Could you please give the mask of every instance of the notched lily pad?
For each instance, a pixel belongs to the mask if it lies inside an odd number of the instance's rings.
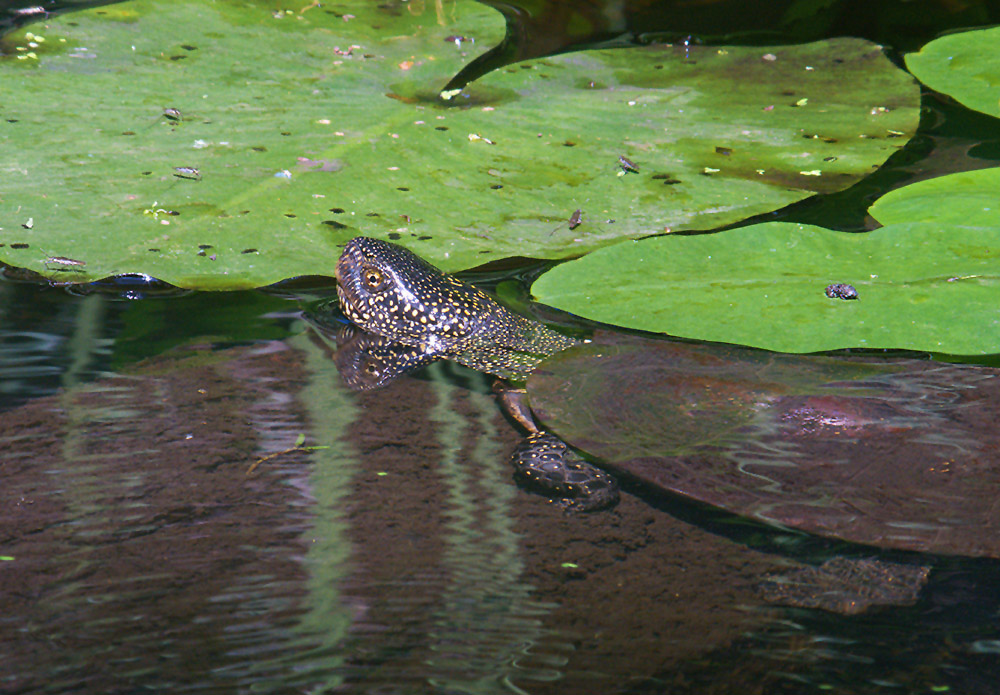
[[[846,234],[807,225],[769,223],[700,236],[663,236],[601,250],[552,269],[535,282],[531,291],[544,303],[604,323],[690,338],[740,344],[786,352],[810,352],[856,347],[909,349],[957,354],[989,354],[1000,352],[1000,314],[996,299],[1000,283],[1000,227],[954,227],[932,222],[897,223],[865,234]],[[838,284],[853,287],[857,297],[852,302],[827,294],[827,288]]]
[[[1000,521],[995,511],[1000,488],[1000,441],[994,425],[1000,415],[1000,374],[997,370],[906,359],[869,361],[841,358],[790,356],[727,346],[710,346],[601,336],[593,344],[572,348],[549,359],[529,378],[527,386],[533,409],[544,423],[567,442],[595,456],[612,469],[652,485],[770,523],[875,546],[961,555],[1000,557]]]
[[[1000,185],[1000,168],[991,168],[946,175],[914,183],[892,191],[878,199],[869,209],[869,214],[885,226],[896,223],[933,222],[942,225],[956,225],[966,227],[992,227],[1000,229],[1000,200],[997,195]]]
[[[9,202],[0,215],[0,259],[63,281],[84,281],[119,273],[145,273],[186,288],[232,289],[266,284],[302,274],[331,274],[341,243],[358,234],[397,239],[449,271],[515,255],[556,258],[578,255],[622,239],[670,229],[711,228],[783,206],[813,193],[846,187],[882,163],[917,127],[918,92],[910,76],[892,65],[872,43],[851,39],[772,49],[736,47],[707,51],[693,64],[664,49],[592,51],[525,63],[487,75],[447,104],[431,97],[477,51],[503,37],[502,16],[476,3],[458,1],[440,15],[431,5],[355,3],[346,8],[315,4],[291,11],[228,1],[142,0],[107,15],[85,12],[47,22],[44,45],[58,48],[30,59],[0,58],[4,95],[0,156],[5,163],[4,194]],[[71,273],[45,261],[54,256],[86,261]],[[640,170],[620,177],[619,156],[633,160]],[[584,222],[572,229],[566,220],[579,208]],[[476,44],[443,40],[454,34],[476,38]],[[30,253],[11,253],[12,243],[30,243]],[[214,253],[198,255],[201,244],[212,245]]]
[[[927,44],[918,52],[905,55],[906,67],[921,81],[933,89],[953,97],[966,106],[992,116],[1000,116],[1000,27],[996,27],[942,36]]]

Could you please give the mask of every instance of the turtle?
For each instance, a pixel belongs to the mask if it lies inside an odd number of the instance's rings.
[[[438,359],[448,359],[499,378],[493,388],[504,411],[527,432],[511,456],[516,480],[547,495],[569,511],[589,511],[611,507],[619,498],[618,484],[610,474],[587,461],[555,435],[541,428],[531,412],[523,382],[544,358],[587,341],[568,336],[507,309],[482,290],[436,268],[401,245],[367,237],[356,237],[346,244],[335,268],[340,309],[352,324],[386,341],[364,337],[365,367],[385,377],[386,362],[394,373],[414,368]],[[365,380],[351,369],[354,384]]]
[[[374,336],[359,343],[368,356],[351,367],[372,369],[376,381],[435,359],[449,359],[497,376],[500,404],[528,434],[511,456],[516,478],[546,493],[570,510],[597,510],[612,505],[618,496],[615,475],[639,481],[648,489],[678,494],[765,523],[871,546],[911,551],[1000,558],[1000,525],[993,510],[1000,487],[1000,438],[992,425],[1000,415],[1000,370],[984,366],[936,362],[910,354],[789,355],[739,346],[616,334],[570,337],[504,308],[485,292],[441,271],[400,245],[363,237],[348,242],[337,264],[338,297],[345,317]]]
[[[354,326],[339,331],[338,365],[351,388],[367,390],[436,360],[448,359],[498,377],[494,389],[504,410],[528,433],[510,457],[516,479],[550,496],[568,511],[596,511],[615,505],[619,496],[615,475],[624,475],[652,490],[676,493],[769,525],[886,549],[1000,558],[1000,534],[995,534],[995,492],[1000,490],[999,438],[983,426],[1000,417],[1000,370],[972,365],[938,363],[909,354],[785,355],[755,348],[621,334],[579,340],[506,309],[485,292],[440,270],[402,246],[361,236],[346,244],[336,268],[338,300],[344,315]],[[902,564],[878,558],[834,558],[820,565],[764,577],[758,592],[767,602],[846,613],[916,602],[931,570],[912,558]]]

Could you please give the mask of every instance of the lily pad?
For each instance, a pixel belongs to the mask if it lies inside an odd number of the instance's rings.
[[[961,555],[1000,557],[1000,528],[995,506],[1000,489],[1000,441],[994,424],[1000,415],[1000,370],[907,359],[869,362],[841,358],[786,356],[741,348],[606,336],[551,357],[527,381],[533,410],[549,428],[572,445],[599,458],[609,468],[660,489],[700,500],[765,522],[875,546]]]
[[[814,193],[846,188],[880,164],[914,132],[918,116],[917,86],[870,42],[844,39],[793,47],[692,49],[689,54],[669,48],[585,52],[516,66],[488,75],[450,102],[439,101],[437,91],[469,58],[470,43],[445,39],[458,34],[488,44],[504,35],[500,13],[464,0],[445,6],[381,3],[308,4],[291,12],[260,3],[144,0],[63,17],[7,36],[11,54],[0,60],[5,99],[0,107],[0,159],[5,163],[0,260],[69,283],[123,273],[144,273],[186,288],[231,289],[267,284],[296,275],[331,274],[341,243],[358,234],[397,239],[449,271],[513,255],[562,258],[663,229],[710,228],[780,207]],[[634,161],[640,171],[621,176],[620,155]],[[579,207],[584,223],[572,231],[565,220]]]
[[[967,107],[994,116],[1000,116],[1000,26],[943,36],[925,45],[919,52],[908,54],[905,58],[906,67],[922,82],[933,89],[953,97]]]
[[[996,195],[1000,187],[1000,168],[991,168],[952,174],[934,178],[908,185],[890,192],[878,199],[869,209],[869,214],[884,225],[909,222],[932,222],[942,225],[993,227],[1000,228],[1000,201]]]
[[[1000,352],[1000,308],[997,303],[1000,278],[1000,227],[958,227],[916,222],[896,224],[863,234],[846,234],[808,225],[767,223],[710,235],[663,236],[604,249],[550,270],[533,285],[532,292],[544,303],[599,322],[688,338],[740,344],[785,352],[811,352],[851,347],[894,348],[962,354],[989,354]],[[832,284],[849,284],[856,290],[857,300],[827,296],[826,289]]]

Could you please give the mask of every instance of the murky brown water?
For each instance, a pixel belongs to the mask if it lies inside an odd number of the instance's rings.
[[[1000,638],[987,614],[998,609],[992,588],[1000,574],[992,563],[927,558],[933,576],[917,604],[851,617],[769,604],[760,593],[761,579],[852,548],[772,531],[724,514],[632,489],[613,511],[575,516],[513,486],[506,458],[520,436],[499,414],[484,376],[441,363],[378,392],[355,394],[342,387],[326,344],[293,315],[295,303],[261,295],[212,295],[128,303],[9,283],[0,285],[7,313],[3,333],[6,375],[16,371],[17,355],[34,354],[0,418],[4,482],[0,499],[0,691],[15,693],[199,692],[532,693],[605,692],[802,692],[797,688],[847,684],[852,692],[880,692],[874,681],[955,687],[996,670],[993,653]],[[222,314],[255,305],[258,315],[238,331],[285,332],[286,338],[248,341],[226,332],[165,336],[162,320],[173,321],[169,305],[185,305],[189,328],[199,325],[195,312]],[[77,333],[26,343],[11,300],[34,295]],[[155,354],[110,364],[104,347],[113,336],[125,342],[125,326]]]

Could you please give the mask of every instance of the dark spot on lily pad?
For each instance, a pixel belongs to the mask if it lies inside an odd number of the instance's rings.
[[[251,149],[258,152],[263,152],[267,151],[267,148],[263,146],[252,146]]]
[[[490,188],[496,190],[501,189],[504,187],[502,186],[503,185],[498,184],[490,186]]]
[[[124,136],[134,136],[136,132],[132,131],[123,131],[122,134]]]
[[[429,240],[433,238],[433,237],[428,235],[425,235],[417,237],[417,239],[422,241],[425,240]]]
[[[12,243],[9,248],[16,249],[24,249],[29,248],[30,245],[26,243]]]
[[[444,131],[446,131],[450,129],[446,126],[437,126],[436,125],[435,130]]]
[[[175,55],[169,57],[169,60],[173,61],[177,61],[186,59],[187,56],[183,55]]]
[[[293,213],[285,213],[284,216],[290,218],[296,218],[297,216]]]
[[[242,254],[258,253],[258,249],[254,248],[248,248],[241,251]]]
[[[329,226],[335,229],[344,229],[348,227],[346,225],[334,220],[323,220],[322,224]]]
[[[399,187],[396,189],[400,191],[407,192],[411,190],[407,187]]]
[[[365,215],[368,217],[380,217],[379,213],[375,212],[370,212]]]
[[[398,240],[400,239],[402,235],[396,232],[389,232],[388,237],[392,240]]]
[[[190,51],[198,50],[196,46],[186,44],[182,44],[180,47],[185,50]]]
[[[337,214],[341,214],[345,212],[345,209],[338,207],[333,207],[335,208],[330,208],[329,211]]]
[[[147,251],[156,253],[160,252],[160,249],[158,248],[148,248]]]
[[[655,180],[662,180],[665,185],[673,185],[681,183],[681,181],[668,174],[663,173],[659,174],[656,174],[651,177]]]
[[[716,154],[726,156],[730,156],[733,152],[732,148],[725,147],[721,147],[717,146],[715,149]]]
[[[209,244],[199,244],[198,247],[200,249],[208,249],[213,248],[213,246]]]

